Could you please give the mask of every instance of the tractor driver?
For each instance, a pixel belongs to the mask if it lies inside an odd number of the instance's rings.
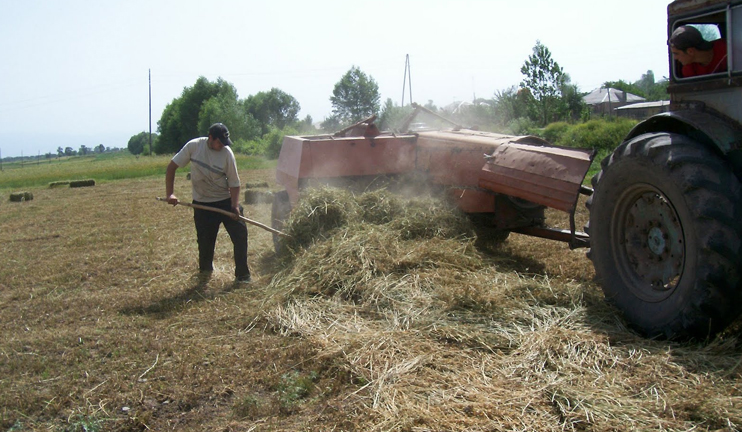
[[[682,64],[681,76],[685,78],[696,76],[723,72],[727,71],[727,48],[725,39],[719,39],[712,41],[705,40],[698,29],[692,26],[686,25],[677,28],[672,34],[668,42],[670,46],[673,57]]]

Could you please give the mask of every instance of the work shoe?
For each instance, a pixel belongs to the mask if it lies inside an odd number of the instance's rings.
[[[210,281],[212,277],[213,273],[213,271],[207,270],[201,270],[197,273],[196,277],[198,282],[202,284],[204,284]]]

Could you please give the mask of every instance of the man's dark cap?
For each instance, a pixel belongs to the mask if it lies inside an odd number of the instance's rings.
[[[705,40],[698,29],[692,26],[685,25],[677,28],[672,34],[669,41],[670,45],[682,51],[684,51],[689,48],[693,48],[704,51],[712,50],[713,42]]]
[[[214,123],[209,129],[209,135],[213,138],[218,138],[223,145],[227,146],[231,146],[232,142],[229,137],[229,132],[227,128],[224,124],[220,123]]]

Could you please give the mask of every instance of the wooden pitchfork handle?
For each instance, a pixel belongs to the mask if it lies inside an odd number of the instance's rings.
[[[178,201],[177,205],[180,205],[194,208],[209,211],[220,213],[235,219],[243,220],[245,222],[259,227],[270,232],[274,233],[287,238],[291,238],[291,236],[287,234],[261,223],[247,218],[243,216],[221,209],[213,207],[190,203]],[[159,197],[155,199],[159,201],[167,202],[167,199]]]

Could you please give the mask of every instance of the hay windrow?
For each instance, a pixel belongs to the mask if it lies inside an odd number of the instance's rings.
[[[404,207],[403,214],[393,219],[390,223],[390,228],[399,232],[400,236],[405,240],[432,238],[451,238],[474,237],[473,227],[465,215],[445,201],[433,198],[421,198],[408,201]]]
[[[388,223],[396,219],[403,211],[403,207],[401,199],[396,195],[384,189],[365,193],[358,197],[357,201],[361,209],[361,216],[364,222],[374,224],[383,224]]]
[[[385,225],[384,230],[392,232],[404,240],[439,238],[462,238],[475,236],[473,226],[465,215],[445,201],[431,197],[416,198],[405,201],[400,197],[385,190],[369,192],[356,196],[347,190],[325,187],[306,190],[296,208],[293,209],[284,229],[292,238],[284,241],[289,250],[298,251],[320,240],[327,239],[335,229],[347,226],[355,230],[362,229],[363,224]]]
[[[297,250],[308,247],[315,241],[327,238],[333,230],[346,225],[355,218],[358,211],[358,206],[350,193],[343,190],[328,188],[318,188],[306,193],[303,198],[293,210],[284,230],[291,238],[285,241],[290,250]]]
[[[412,274],[439,273],[446,279],[460,271],[476,271],[485,265],[472,246],[471,241],[462,241],[464,235],[472,233],[467,219],[443,203],[430,198],[406,202],[384,191],[366,193],[356,197],[345,191],[328,188],[310,190],[294,209],[285,230],[294,237],[289,244],[295,252],[292,266],[274,278],[273,286],[289,286],[309,294],[336,295],[355,301],[377,300],[387,284],[394,285],[399,278]]]

